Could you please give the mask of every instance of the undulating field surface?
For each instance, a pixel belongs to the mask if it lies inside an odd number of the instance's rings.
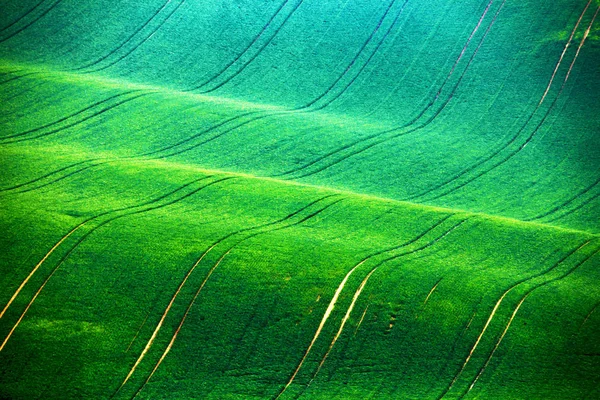
[[[1,0],[0,19],[0,397],[13,399],[146,398],[274,399],[600,399],[600,0],[223,0]]]

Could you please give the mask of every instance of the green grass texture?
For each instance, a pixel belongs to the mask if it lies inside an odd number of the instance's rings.
[[[600,0],[464,0],[264,0],[150,0],[146,1],[6,0],[0,3],[0,162],[0,398],[15,399],[598,399],[600,392]]]

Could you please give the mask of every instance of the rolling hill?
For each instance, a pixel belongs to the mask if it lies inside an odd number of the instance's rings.
[[[0,178],[0,274],[0,398],[44,398],[376,399],[591,399],[600,397],[600,51],[599,0],[520,1],[316,0],[223,1],[164,0],[134,1],[7,0],[0,15],[0,155],[4,171]]]

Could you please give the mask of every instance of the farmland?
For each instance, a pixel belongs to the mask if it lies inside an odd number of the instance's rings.
[[[595,0],[521,1],[315,0],[231,1],[153,0],[145,1],[8,0],[0,6],[0,228],[0,398],[132,398],[289,399],[591,399],[600,397],[600,142],[600,2]]]

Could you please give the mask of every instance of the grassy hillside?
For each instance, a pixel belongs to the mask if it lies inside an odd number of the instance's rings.
[[[600,3],[594,0],[553,2],[388,0],[383,2],[302,0],[199,2],[188,0],[118,1],[29,0],[4,2],[0,16],[0,209],[0,274],[0,398],[48,398],[431,399],[454,398],[517,399],[590,399],[600,397],[600,285],[600,44]]]

